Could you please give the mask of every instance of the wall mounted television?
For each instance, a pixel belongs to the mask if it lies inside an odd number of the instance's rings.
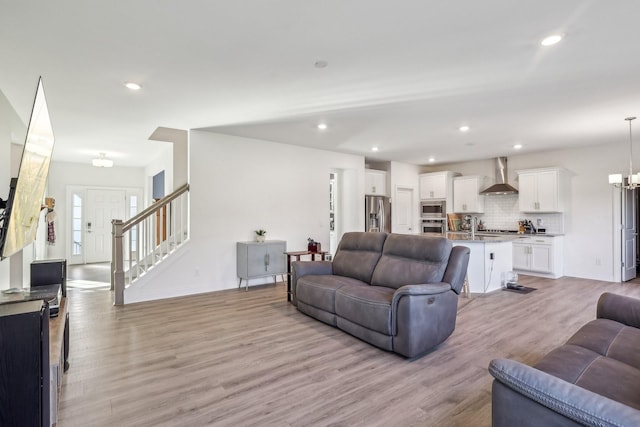
[[[7,200],[0,203],[0,208],[4,208],[0,216],[0,254],[3,259],[16,253],[35,240],[43,200],[45,192],[54,141],[54,136],[41,77],[38,84],[35,98],[28,127],[17,178],[11,178],[10,189]]]

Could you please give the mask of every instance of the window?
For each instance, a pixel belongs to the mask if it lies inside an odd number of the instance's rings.
[[[75,193],[74,192],[72,200],[72,225],[71,229],[72,239],[72,255],[82,255],[82,245],[83,241],[82,230],[82,224],[83,220],[82,215],[82,202],[83,202],[81,194]]]

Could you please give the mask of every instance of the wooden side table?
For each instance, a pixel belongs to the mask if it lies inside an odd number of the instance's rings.
[[[288,302],[292,301],[292,283],[291,266],[292,258],[295,258],[295,261],[300,261],[302,256],[311,255],[311,261],[316,260],[316,255],[320,255],[322,261],[326,260],[327,251],[323,251],[313,252],[306,250],[302,251],[284,252],[287,257],[287,300]]]

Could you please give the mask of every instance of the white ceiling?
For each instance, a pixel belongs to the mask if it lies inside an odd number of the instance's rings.
[[[78,0],[0,0],[0,88],[25,123],[28,119],[39,74],[43,77],[56,138],[54,160],[86,163],[103,151],[120,166],[147,165],[163,143],[147,140],[157,127],[182,129],[205,128],[219,132],[364,155],[372,159],[424,164],[431,155],[441,163],[513,154],[512,144],[523,143],[523,152],[609,143],[628,143],[627,115],[640,115],[640,0],[565,0],[438,0],[326,0],[322,1],[278,0],[150,0],[93,2]],[[539,43],[542,38],[557,31],[567,35],[560,44],[544,48]],[[136,93],[123,87],[123,81],[138,81],[144,88]],[[320,133],[315,125],[325,121],[330,128]],[[456,130],[464,123],[472,127],[466,134]],[[313,67],[320,59],[328,62],[326,69]]]

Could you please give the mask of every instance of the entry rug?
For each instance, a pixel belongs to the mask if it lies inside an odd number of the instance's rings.
[[[524,287],[520,289],[515,289],[503,288],[504,291],[508,291],[517,293],[522,294],[527,294],[536,290],[538,289],[536,288],[528,287]]]

